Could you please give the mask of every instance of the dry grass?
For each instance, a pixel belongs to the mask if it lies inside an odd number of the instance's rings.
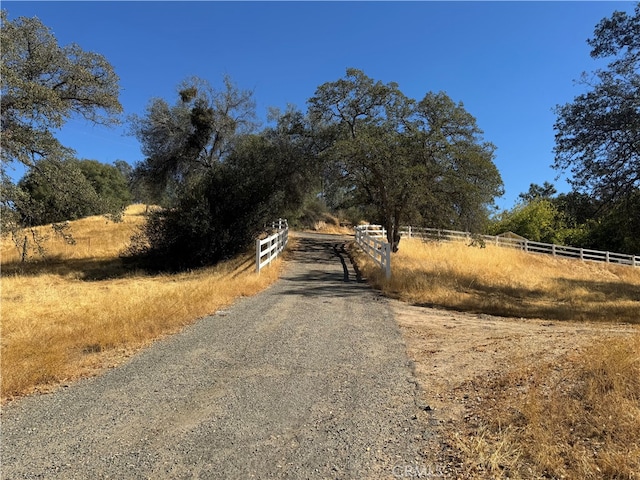
[[[479,425],[470,432],[449,432],[447,436],[461,458],[462,469],[457,470],[467,478],[557,478],[581,480],[590,479],[638,479],[640,474],[640,334],[629,337],[604,339],[577,352],[563,357],[560,362],[523,366],[488,379],[478,379],[473,390],[484,398],[466,417],[474,417]]]
[[[262,271],[260,275],[254,274],[254,257],[252,252],[214,267],[186,274],[149,276],[141,272],[127,272],[121,265],[117,256],[143,218],[139,212],[129,210],[122,224],[107,223],[103,217],[88,218],[72,223],[72,233],[78,242],[76,246],[69,246],[52,237],[46,246],[53,260],[30,263],[24,267],[15,262],[20,256],[11,257],[11,246],[7,246],[8,238],[3,239],[1,368],[3,401],[89,374],[115,363],[158,338],[177,331],[184,326],[231,303],[239,297],[253,295],[274,282],[279,275],[280,262]]]
[[[503,316],[560,320],[580,320],[640,323],[640,269],[557,258],[551,256],[528,254],[517,250],[490,246],[483,248],[469,247],[461,242],[440,243],[406,239],[401,242],[400,251],[392,256],[392,277],[388,282],[378,268],[356,248],[355,254],[364,276],[387,295],[417,305],[434,306]]]
[[[568,479],[640,479],[640,334],[620,337],[605,336],[586,348],[575,350],[552,362],[542,360],[527,364],[514,357],[505,361],[503,369],[459,387],[477,398],[461,422],[440,431],[450,452],[446,456],[455,463],[455,478]],[[640,323],[640,269],[560,259],[496,247],[472,248],[462,243],[426,243],[402,240],[399,253],[392,257],[392,279],[386,280],[380,270],[358,248],[352,251],[359,268],[372,284],[388,295],[410,303],[505,316],[562,320]]]
[[[46,254],[46,259],[41,258],[36,254],[32,254],[30,262],[25,265],[20,264],[21,254],[21,249],[16,247],[8,235],[3,235],[0,245],[0,255],[3,273],[27,273],[32,271],[39,274],[44,264],[50,269],[55,266],[59,267],[61,271],[73,269],[74,265],[83,265],[100,262],[119,265],[118,255],[138,228],[144,222],[146,207],[142,205],[132,205],[126,211],[121,222],[114,223],[102,216],[94,216],[70,222],[70,231],[75,241],[75,245],[68,244],[49,227],[43,226],[36,229],[39,236],[45,240],[43,244]],[[30,233],[25,234],[31,243],[31,237]]]
[[[343,226],[337,225],[333,223],[327,223],[323,221],[319,221],[314,224],[313,228],[308,230],[309,231],[315,233],[329,234],[338,235],[353,235],[353,227]]]

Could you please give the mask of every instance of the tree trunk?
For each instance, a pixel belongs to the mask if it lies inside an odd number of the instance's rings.
[[[388,242],[391,246],[391,250],[394,254],[399,250],[400,236],[400,227],[398,222],[394,219],[387,218],[386,225],[383,225],[386,230],[386,237]]]
[[[25,263],[27,258],[28,246],[28,237],[25,235],[23,244],[22,248],[21,263]]]

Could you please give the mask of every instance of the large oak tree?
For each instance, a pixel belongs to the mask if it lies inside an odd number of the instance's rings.
[[[129,252],[149,268],[178,270],[209,265],[245,249],[264,228],[265,223],[270,222],[286,210],[293,210],[304,200],[311,177],[308,173],[313,161],[307,141],[296,135],[296,114],[291,112],[276,116],[276,126],[255,134],[254,100],[250,91],[240,89],[226,76],[221,89],[216,89],[205,80],[192,78],[179,85],[177,101],[172,106],[163,99],[152,99],[144,116],[132,118],[132,130],[141,142],[146,158],[135,167],[134,176],[139,183],[155,191],[156,200],[162,199],[166,208],[151,214],[142,234]]]
[[[85,51],[75,44],[60,46],[53,34],[38,18],[21,17],[12,21],[7,20],[7,12],[3,10],[1,16],[0,40],[2,47],[0,68],[1,84],[1,115],[2,149],[1,156],[3,163],[17,161],[33,167],[40,158],[62,156],[70,151],[62,146],[52,133],[72,117],[78,115],[96,124],[111,124],[117,121],[117,115],[123,110],[118,100],[119,89],[118,78],[109,62],[100,54]]]
[[[143,116],[132,115],[131,119],[132,133],[140,141],[145,159],[137,165],[133,175],[136,180],[154,191],[156,199],[167,198],[167,189],[172,190],[183,187],[192,179],[196,179],[217,166],[231,153],[234,142],[241,136],[250,133],[256,128],[255,102],[251,91],[238,88],[228,76],[223,78],[223,88],[215,88],[206,80],[197,77],[193,77],[183,81],[178,88],[178,100],[171,106],[164,98],[152,98]]]
[[[427,93],[422,100],[416,101],[405,96],[394,81],[387,84],[373,80],[357,69],[348,69],[345,77],[319,86],[309,102],[309,117],[316,131],[331,131],[335,142],[322,152],[333,176],[333,184],[341,187],[343,196],[353,204],[368,207],[374,216],[373,220],[381,223],[386,228],[388,240],[396,251],[400,240],[399,229],[403,222],[416,221],[434,226],[458,227],[477,231],[487,217],[487,208],[502,191],[502,180],[493,162],[495,146],[485,141],[474,117],[467,112],[462,104],[453,102],[445,93]]]
[[[0,205],[2,229],[17,235],[22,227],[30,227],[42,220],[43,205],[9,178],[7,169],[16,164],[23,165],[31,179],[38,177],[40,183],[44,183],[51,194],[49,206],[60,209],[52,215],[56,218],[64,218],[66,212],[78,210],[85,199],[95,196],[94,188],[72,161],[74,150],[60,143],[53,133],[73,117],[81,117],[94,124],[110,125],[117,122],[122,109],[118,100],[119,80],[109,62],[100,54],[85,51],[75,44],[60,46],[52,32],[37,18],[20,17],[9,22],[7,11],[0,12],[0,42],[2,46],[0,57],[0,126],[2,141],[0,152]],[[24,259],[27,255],[27,241],[20,240]],[[114,207],[112,214],[121,213]]]

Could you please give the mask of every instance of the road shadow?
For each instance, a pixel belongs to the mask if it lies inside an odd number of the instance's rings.
[[[289,252],[289,259],[294,265],[282,277],[284,288],[281,294],[290,295],[340,297],[360,296],[368,287],[355,272],[348,256],[345,245],[354,240],[351,236],[337,235],[297,233],[295,245]]]

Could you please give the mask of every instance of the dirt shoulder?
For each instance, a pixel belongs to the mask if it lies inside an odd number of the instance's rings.
[[[433,427],[434,434],[429,443],[427,455],[431,466],[439,471],[451,473],[458,459],[448,446],[445,432],[454,432],[458,435],[475,435],[473,417],[479,405],[487,406],[482,400],[493,396],[496,392],[489,389],[487,379],[505,375],[524,366],[542,365],[577,351],[599,338],[629,335],[640,332],[637,326],[622,324],[582,323],[506,318],[411,306],[397,301],[391,301],[392,307],[406,343],[408,355],[414,362],[415,374],[422,390],[423,420]]]

